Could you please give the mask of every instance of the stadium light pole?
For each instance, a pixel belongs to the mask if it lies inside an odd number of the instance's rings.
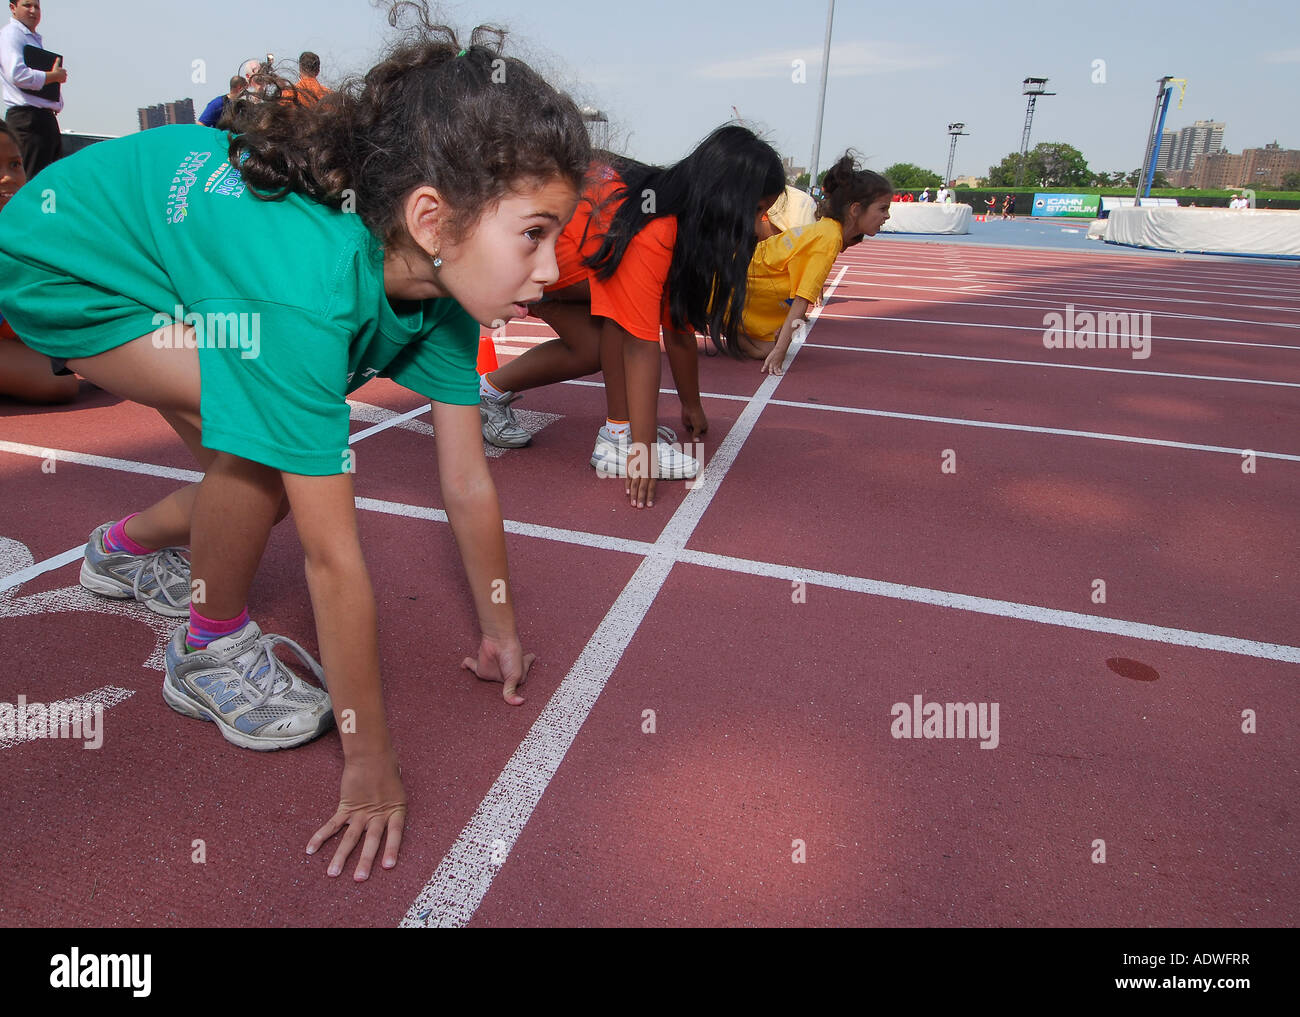
[[[810,169],[809,193],[817,186],[817,176],[828,75],[834,10],[834,0],[828,0],[828,11],[824,46],[822,73]]]
[[[1180,85],[1180,109],[1185,95],[1186,79],[1180,79],[1165,75],[1159,81],[1151,129],[1135,196],[1135,205],[1140,206],[1143,198],[1149,196],[1158,161],[1165,121],[1175,83]]]
[[[1021,93],[1028,96],[1026,116],[1023,129],[1020,156],[1017,167],[1015,187],[1019,188],[1023,184],[1028,147],[1036,101],[1039,96],[1057,94],[1045,91],[1047,78],[1030,78],[1023,79]]]
[[[965,123],[950,123],[948,126],[948,133],[951,137],[949,157],[947,165],[947,171],[944,180],[944,186],[949,187],[952,179],[952,172],[955,156],[955,149],[958,137],[963,136],[968,136],[968,132],[964,131]]]

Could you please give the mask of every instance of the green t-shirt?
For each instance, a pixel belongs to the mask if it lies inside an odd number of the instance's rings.
[[[98,144],[53,164],[14,197],[0,216],[0,308],[27,344],[48,355],[70,358],[104,352],[181,317],[192,327],[199,351],[204,445],[296,474],[325,475],[346,472],[349,412],[344,396],[375,376],[387,377],[434,401],[462,405],[478,403],[477,323],[451,298],[411,303],[395,310],[384,294],[382,248],[359,217],[294,194],[274,203],[256,199],[227,160],[227,136],[219,130],[173,125]]]

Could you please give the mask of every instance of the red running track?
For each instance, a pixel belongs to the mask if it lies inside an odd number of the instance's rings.
[[[412,807],[400,865],[361,884],[331,879],[302,846],[334,806],[342,756],[332,735],[289,753],[244,753],[162,703],[155,646],[167,626],[77,590],[75,561],[14,583],[20,570],[74,550],[93,526],[170,490],[193,464],[151,413],[97,393],[68,409],[1,408],[0,626],[5,655],[0,701],[51,701],[99,691],[110,700],[98,751],[65,741],[0,742],[1,920],[10,925],[1146,925],[1263,926],[1295,923],[1297,624],[1295,511],[1300,465],[1300,285],[1291,266],[925,244],[891,239],[848,251],[820,319],[780,383],[725,358],[701,360],[711,426],[706,481],[693,491],[667,483],[654,510],[635,512],[585,464],[604,406],[599,387],[565,384],[527,394],[534,446],[491,459],[506,514],[524,643],[540,657],[519,710],[457,668],[476,641],[464,581],[440,508],[427,412],[356,441],[362,533],[376,588],[387,705]],[[1152,313],[1151,357],[1135,361],[1126,350],[1046,350],[1043,316],[1066,306]],[[297,539],[285,528],[274,535],[251,597],[255,618],[315,649]],[[895,703],[998,704],[997,738],[894,738]],[[420,406],[417,398],[384,381],[357,393],[357,434]],[[526,321],[501,345],[518,351],[547,335]],[[676,425],[677,401],[661,399],[662,422]]]

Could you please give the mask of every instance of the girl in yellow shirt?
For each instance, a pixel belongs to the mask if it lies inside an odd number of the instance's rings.
[[[824,197],[818,209],[820,220],[811,225],[795,227],[759,243],[750,262],[742,324],[744,332],[737,345],[751,358],[763,361],[761,371],[779,375],[795,331],[805,322],[808,308],[820,298],[822,289],[838,254],[869,236],[874,236],[888,219],[893,187],[884,176],[858,167],[850,151],[834,164],[823,179]]]

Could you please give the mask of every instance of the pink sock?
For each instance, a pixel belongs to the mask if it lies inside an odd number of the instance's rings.
[[[103,540],[106,550],[113,552],[125,552],[135,555],[149,555],[154,550],[141,545],[126,535],[124,527],[127,522],[140,513],[133,513],[112,525],[105,534]]]
[[[186,637],[186,646],[192,650],[204,649],[213,641],[229,636],[242,629],[250,620],[246,607],[235,618],[227,620],[215,620],[204,617],[191,604],[190,611],[190,620]]]

